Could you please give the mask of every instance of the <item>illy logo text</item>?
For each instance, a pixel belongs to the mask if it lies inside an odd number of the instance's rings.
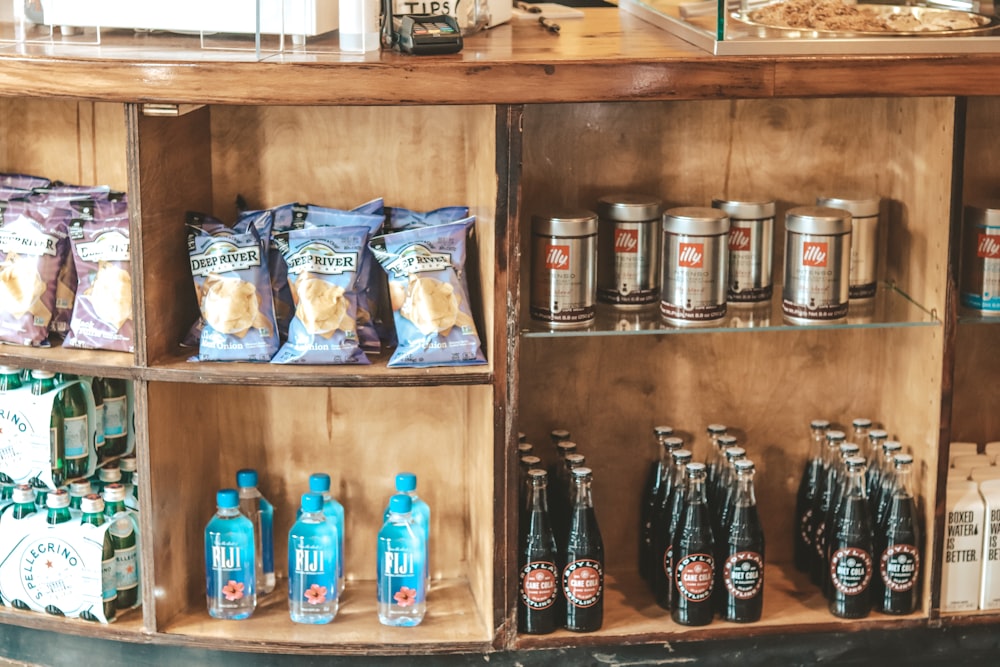
[[[803,247],[803,251],[802,262],[804,266],[817,267],[827,267],[827,243],[808,242],[804,242]]]
[[[546,254],[545,265],[546,269],[555,270],[569,270],[570,250],[569,245],[550,245],[547,250]]]
[[[986,259],[1000,259],[1000,237],[984,234],[979,234],[978,247],[977,254],[979,258]]]
[[[746,229],[733,227],[730,232],[729,247],[730,251],[750,251],[750,232]]]
[[[679,243],[678,261],[679,267],[692,268],[702,268],[704,255],[703,250],[703,244],[697,243]]]
[[[631,230],[619,229],[615,231],[615,253],[631,253],[633,254],[638,252],[638,230]]]

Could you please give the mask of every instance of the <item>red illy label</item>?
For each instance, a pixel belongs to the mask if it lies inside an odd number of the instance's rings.
[[[675,585],[680,594],[690,601],[695,602],[707,600],[711,595],[714,583],[714,558],[707,554],[696,553],[687,555],[677,563],[675,570]]]
[[[581,559],[568,564],[563,573],[563,588],[567,601],[578,607],[591,607],[600,601],[603,591],[603,568],[601,563],[592,559]]]
[[[802,262],[803,266],[814,267],[826,267],[828,256],[828,244],[825,242],[804,242],[803,247]]]
[[[914,545],[898,544],[889,547],[884,551],[880,559],[880,575],[887,589],[894,592],[906,592],[911,590],[918,580],[920,564],[920,552]]]
[[[545,265],[546,269],[555,270],[568,270],[570,261],[570,246],[566,245],[548,245],[545,257]]]
[[[847,595],[857,595],[862,593],[867,589],[871,579],[872,571],[872,562],[871,555],[866,551],[852,547],[836,550],[832,555],[830,562],[830,573],[833,583],[837,590]]]
[[[764,564],[760,554],[748,551],[735,553],[724,562],[723,578],[727,591],[735,598],[739,600],[748,600],[753,598],[761,592],[763,586],[764,572]]]
[[[703,268],[704,260],[704,246],[700,243],[678,243],[678,266],[686,268]]]
[[[729,249],[732,251],[740,251],[742,252],[749,251],[751,246],[751,231],[749,228],[735,227],[731,227],[729,238]]]
[[[615,229],[615,253],[637,254],[639,243],[638,234],[638,230],[632,229]]]
[[[546,609],[555,603],[558,594],[557,579],[557,571],[555,565],[550,562],[532,562],[525,565],[520,571],[521,589],[521,598],[526,607],[537,610]]]
[[[978,233],[977,256],[983,259],[1000,259],[1000,236],[990,235]]]

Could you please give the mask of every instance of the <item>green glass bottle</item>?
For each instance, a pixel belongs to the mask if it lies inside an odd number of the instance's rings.
[[[69,484],[70,505],[71,509],[82,510],[82,501],[84,497],[94,492],[89,480],[79,480]]]
[[[9,510],[10,517],[16,520],[20,520],[37,513],[37,508],[35,502],[35,493],[33,488],[26,484],[16,485],[13,491],[13,507]]]
[[[49,525],[56,525],[71,521],[70,504],[70,500],[68,492],[63,489],[57,489],[49,492],[46,499],[47,513],[46,520]]]
[[[95,435],[94,448],[98,462],[103,461],[107,456],[104,449],[106,443],[105,438],[105,434],[104,417],[105,413],[103,395],[103,387],[97,378],[92,378],[90,388],[94,401],[94,417],[95,415],[94,431]]]
[[[101,378],[94,381],[100,383],[104,408],[104,420],[105,442],[103,449],[105,458],[122,455],[126,452],[128,436],[128,427],[127,388],[126,380],[115,378]]]
[[[13,492],[15,485],[12,479],[7,474],[0,473],[0,511],[12,503]]]
[[[45,509],[47,506],[47,502],[48,487],[35,477],[32,481],[32,486],[35,496],[35,504],[38,509]]]
[[[103,610],[106,618],[109,622],[115,618],[117,607],[117,593],[116,554],[110,530],[104,533],[102,557],[102,592]],[[106,523],[104,499],[99,495],[95,494],[88,494],[82,499],[81,508],[83,513],[81,523],[100,527]]]
[[[116,569],[117,609],[131,609],[138,601],[138,559],[136,539],[133,522],[124,505],[125,489],[121,483],[113,483],[105,486],[103,490],[103,497],[105,504],[105,515],[113,523],[109,531],[115,549]]]
[[[77,479],[86,476],[88,472],[91,442],[86,394],[86,386],[77,382],[62,390],[58,400],[63,417],[64,463],[66,479]],[[63,373],[60,378],[62,382],[74,382],[79,378],[75,375]]]
[[[64,446],[63,415],[58,398],[53,405],[50,423],[50,457],[53,482],[56,486],[61,485],[64,478]],[[31,390],[34,395],[42,395],[54,389],[56,385],[55,374],[49,371],[31,370]]]
[[[21,369],[11,366],[0,366],[0,392],[12,391],[22,387],[21,374]]]

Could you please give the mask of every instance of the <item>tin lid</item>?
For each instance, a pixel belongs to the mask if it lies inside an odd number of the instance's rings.
[[[723,234],[728,232],[730,227],[729,217],[717,208],[688,206],[690,207],[678,207],[667,210],[663,215],[663,231],[669,233],[706,236]]]
[[[712,207],[723,211],[732,218],[748,220],[774,218],[776,207],[774,200],[738,199],[720,196],[712,199]]]
[[[547,480],[547,471],[543,469],[539,468],[531,468],[527,473],[528,477],[531,478],[543,480]]]
[[[663,443],[666,448],[672,452],[677,450],[683,447],[684,443],[683,439],[679,437],[671,436],[664,439]]]
[[[845,459],[845,461],[848,471],[859,471],[865,469],[867,462],[862,456],[850,456]]]
[[[818,206],[802,206],[788,210],[785,217],[786,230],[802,234],[842,234],[851,232],[851,214],[843,209]]]
[[[576,209],[574,210],[563,210],[532,215],[532,227],[533,233],[549,236],[570,237],[579,237],[597,234],[597,214],[585,209]]]
[[[878,216],[881,200],[879,196],[823,197],[816,198],[816,206],[828,207],[845,210],[855,217],[869,217]]]
[[[966,223],[986,227],[1000,227],[1000,201],[994,201],[990,202],[979,202],[965,206],[964,217]]]
[[[659,218],[662,212],[662,200],[655,197],[638,194],[615,194],[602,197],[598,200],[597,211],[601,219],[628,222],[637,222],[655,220]]]

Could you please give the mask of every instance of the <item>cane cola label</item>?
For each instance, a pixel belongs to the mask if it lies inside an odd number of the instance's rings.
[[[570,603],[577,607],[591,607],[600,601],[603,591],[603,567],[601,563],[592,559],[581,559],[569,563],[564,570],[562,579],[565,596]]]
[[[759,553],[746,551],[734,554],[727,558],[724,564],[723,577],[727,591],[737,600],[750,600],[762,591],[764,566],[763,561]]]
[[[813,543],[813,535],[810,528],[813,511],[811,507],[804,512],[799,521],[799,532],[804,544],[811,547]]]
[[[529,609],[538,610],[545,609],[553,605],[557,598],[558,591],[557,582],[557,571],[555,565],[550,562],[529,562],[520,570],[520,593],[523,604]]]
[[[846,595],[858,595],[866,590],[870,582],[872,574],[872,562],[871,555],[866,551],[853,547],[847,547],[835,551],[832,555],[830,562],[830,571],[833,583],[836,589]]]
[[[889,547],[884,551],[880,559],[880,574],[886,588],[893,592],[906,592],[912,589],[916,583],[919,574],[920,558],[919,551],[915,546],[906,544],[898,544]]]
[[[696,602],[707,600],[711,595],[714,582],[714,559],[711,555],[698,553],[688,555],[679,561],[675,569],[676,576],[675,581],[676,587],[680,594],[689,601]]]

